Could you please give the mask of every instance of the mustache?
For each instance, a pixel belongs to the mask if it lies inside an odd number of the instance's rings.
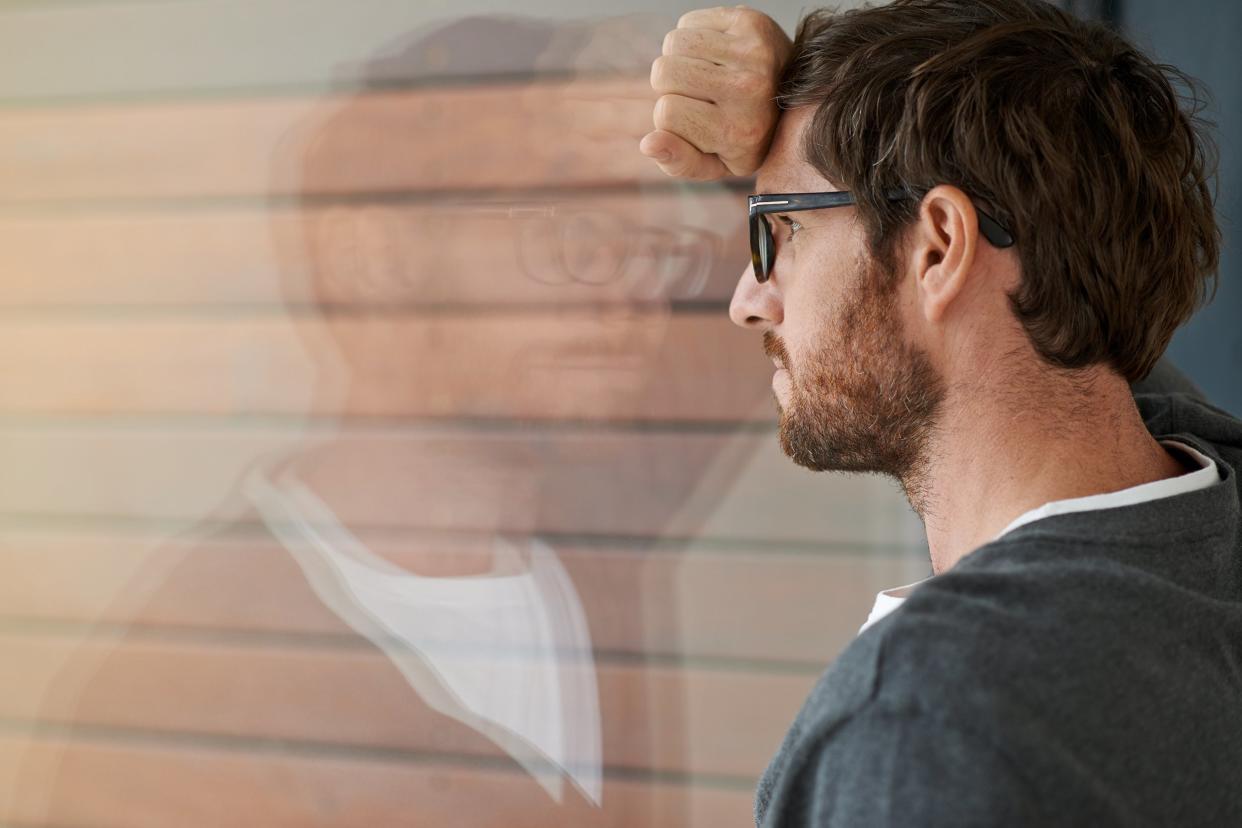
[[[773,359],[777,360],[782,367],[788,369],[789,363],[788,355],[784,345],[780,338],[770,331],[765,331],[763,335],[763,348],[766,355]]]

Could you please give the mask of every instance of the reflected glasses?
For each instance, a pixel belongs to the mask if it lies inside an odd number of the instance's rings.
[[[787,213],[851,205],[855,203],[852,193],[845,191],[830,192],[770,194],[752,195],[748,198],[750,243],[754,273],[759,284],[768,281],[775,256],[775,247],[771,224],[766,215],[776,213]],[[1015,242],[1013,235],[997,221],[976,207],[981,234],[996,248],[1005,248],[1012,246]],[[895,190],[888,193],[887,197],[891,202],[915,198],[913,194],[905,190]]]
[[[551,285],[602,286],[617,283],[625,288],[627,296],[636,300],[689,300],[697,297],[706,285],[713,263],[719,259],[720,238],[714,233],[697,227],[669,222],[641,224],[603,208],[574,205],[543,204],[510,209],[509,218],[519,220],[517,231],[518,261],[529,279]]]
[[[458,295],[452,288],[427,290],[433,279],[451,285],[455,279],[442,279],[448,271],[473,265],[479,268],[510,265],[532,281],[563,288],[565,298],[636,303],[695,300],[701,296],[721,257],[722,237],[713,230],[679,223],[656,206],[650,209],[619,198],[595,199],[583,198],[564,201],[493,201],[438,202],[434,205],[370,204],[337,206],[314,211],[314,266],[334,280],[327,290],[333,301],[386,300],[471,301],[471,286]],[[467,245],[491,246],[497,253],[486,256],[467,249]],[[513,296],[513,290],[497,286],[496,297]],[[466,282],[481,286],[481,273]],[[528,302],[545,300],[519,292]]]

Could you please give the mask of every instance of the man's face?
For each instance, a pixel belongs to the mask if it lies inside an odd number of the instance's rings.
[[[907,489],[920,485],[927,447],[944,393],[943,381],[924,350],[906,336],[902,306],[908,283],[869,255],[864,231],[852,206],[787,214],[794,227],[778,216],[771,217],[777,255],[768,282],[758,284],[750,267],[742,274],[731,303],[730,316],[737,325],[762,330],[764,349],[779,368],[772,381],[780,413],[780,441],[785,452],[798,464],[816,471],[880,472],[898,478]],[[821,176],[801,158],[800,141],[811,112],[808,108],[784,113],[769,154],[758,176],[758,193],[828,191],[841,189]]]

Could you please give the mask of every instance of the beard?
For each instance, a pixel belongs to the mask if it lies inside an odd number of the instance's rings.
[[[923,499],[929,445],[936,429],[946,386],[925,351],[907,342],[896,304],[896,275],[877,260],[864,257],[856,268],[857,282],[832,329],[826,330],[812,351],[793,364],[780,339],[770,331],[764,333],[764,351],[788,370],[791,389],[787,407],[780,406],[779,438],[783,450],[796,464],[812,470],[880,473],[897,479],[916,511]]]

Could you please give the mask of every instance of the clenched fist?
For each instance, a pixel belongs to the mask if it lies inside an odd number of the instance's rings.
[[[770,17],[754,9],[740,6],[694,10],[685,14],[664,40],[662,54],[652,63],[651,84],[660,95],[654,110],[655,130],[642,138],[639,151],[655,160],[667,175],[701,181],[753,174],[763,162],[779,115],[774,99],[778,79],[791,50],[791,40]]]

